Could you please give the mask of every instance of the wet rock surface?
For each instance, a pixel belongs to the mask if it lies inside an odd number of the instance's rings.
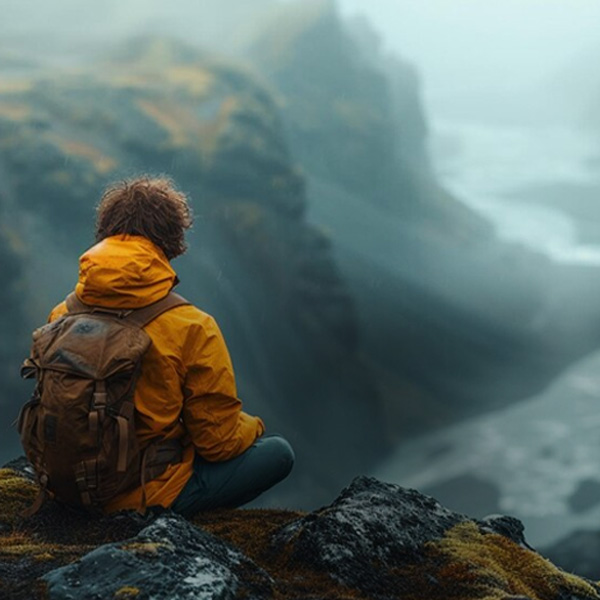
[[[291,549],[291,558],[311,565],[317,569],[326,572],[345,585],[373,591],[382,587],[379,570],[386,571],[396,565],[417,560],[419,551],[426,543],[440,538],[450,528],[467,519],[442,507],[437,501],[414,490],[408,490],[370,478],[362,477],[355,480],[331,505],[285,527],[277,536],[277,543]],[[371,567],[376,563],[379,568],[376,574]]]
[[[196,599],[230,600],[239,596],[258,599],[272,597],[270,578],[239,551],[217,538],[192,525],[182,517],[173,515],[159,517],[135,537],[120,543],[101,546],[74,564],[50,572],[44,578],[48,586],[48,597],[52,600],[61,600],[69,598],[111,598],[116,597]],[[237,573],[243,576],[243,581]]]
[[[23,521],[18,514],[35,496],[35,486],[9,468],[0,470],[0,501],[2,505],[0,537],[0,597],[18,600],[85,598],[99,600],[119,598],[170,600],[205,598],[372,600],[470,600],[588,600],[600,598],[600,588],[590,581],[561,571],[527,545],[520,521],[502,514],[479,521],[449,510],[429,496],[370,478],[358,477],[331,504],[309,514],[270,510],[231,510],[202,513],[188,521],[168,511],[143,517],[126,512],[98,519],[82,515],[75,519],[66,517],[59,506],[51,502],[43,509],[46,515]]]

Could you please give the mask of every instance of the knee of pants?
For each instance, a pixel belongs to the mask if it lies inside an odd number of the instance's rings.
[[[292,470],[295,460],[295,454],[289,442],[284,438],[278,435],[269,435],[259,440],[260,446],[262,446],[265,454],[269,457],[269,462],[274,476],[280,480],[286,477]]]

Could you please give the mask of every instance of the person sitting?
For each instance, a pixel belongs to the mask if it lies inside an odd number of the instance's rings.
[[[128,508],[142,511],[153,506],[168,508],[187,516],[206,509],[238,507],[250,501],[288,476],[294,463],[294,453],[289,443],[280,435],[265,435],[265,425],[259,417],[245,413],[237,393],[233,367],[223,336],[214,318],[191,304],[182,304],[164,312],[143,327],[153,343],[142,359],[141,372],[134,389],[135,431],[141,449],[158,440],[181,440],[183,448],[180,461],[170,465],[158,476],[111,499],[103,508],[107,513]],[[179,281],[170,261],[186,252],[185,231],[192,225],[192,213],[186,197],[168,178],[138,177],[112,185],[106,189],[97,208],[96,243],[80,257],[79,276],[75,289],[76,301],[90,307],[130,310],[147,307],[166,297]],[[50,313],[49,322],[55,321],[70,311],[66,302],[62,302]]]

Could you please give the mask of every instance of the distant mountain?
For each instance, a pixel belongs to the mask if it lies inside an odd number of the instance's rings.
[[[307,175],[309,200],[308,219],[331,235],[342,272],[357,302],[360,340],[394,416],[389,422],[411,432],[522,398],[538,390],[566,364],[599,344],[596,326],[600,316],[589,317],[594,325],[582,336],[578,319],[569,336],[564,334],[553,314],[564,273],[543,257],[498,240],[491,225],[442,188],[428,164],[427,149],[427,125],[420,99],[418,78],[410,64],[382,52],[376,35],[364,20],[344,21],[331,1],[317,1],[282,5],[247,49],[259,72],[268,79],[279,101],[291,148]],[[582,273],[572,276],[580,282],[588,276]]]
[[[581,50],[564,65],[557,70],[547,84],[552,93],[552,102],[572,116],[566,121],[587,129],[591,126],[600,129],[600,112],[598,108],[600,100],[600,77],[596,66],[600,56],[600,45],[591,45]]]

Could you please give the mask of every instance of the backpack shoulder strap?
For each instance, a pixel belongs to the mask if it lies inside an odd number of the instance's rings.
[[[137,309],[124,317],[127,322],[143,328],[156,318],[165,312],[179,306],[188,305],[191,303],[175,292],[170,292],[167,296],[156,302],[145,307]]]
[[[90,305],[83,302],[79,299],[75,292],[72,292],[66,297],[65,301],[67,308],[69,314],[94,314],[98,313],[111,315],[121,319],[128,316],[131,313],[135,312],[135,309],[111,308],[98,305]]]
[[[114,315],[138,327],[143,328],[161,314],[175,307],[189,304],[191,303],[178,294],[171,292],[161,299],[147,306],[137,309],[112,309],[96,307],[83,303],[74,292],[67,296],[66,303],[69,313],[84,313],[103,312]]]

